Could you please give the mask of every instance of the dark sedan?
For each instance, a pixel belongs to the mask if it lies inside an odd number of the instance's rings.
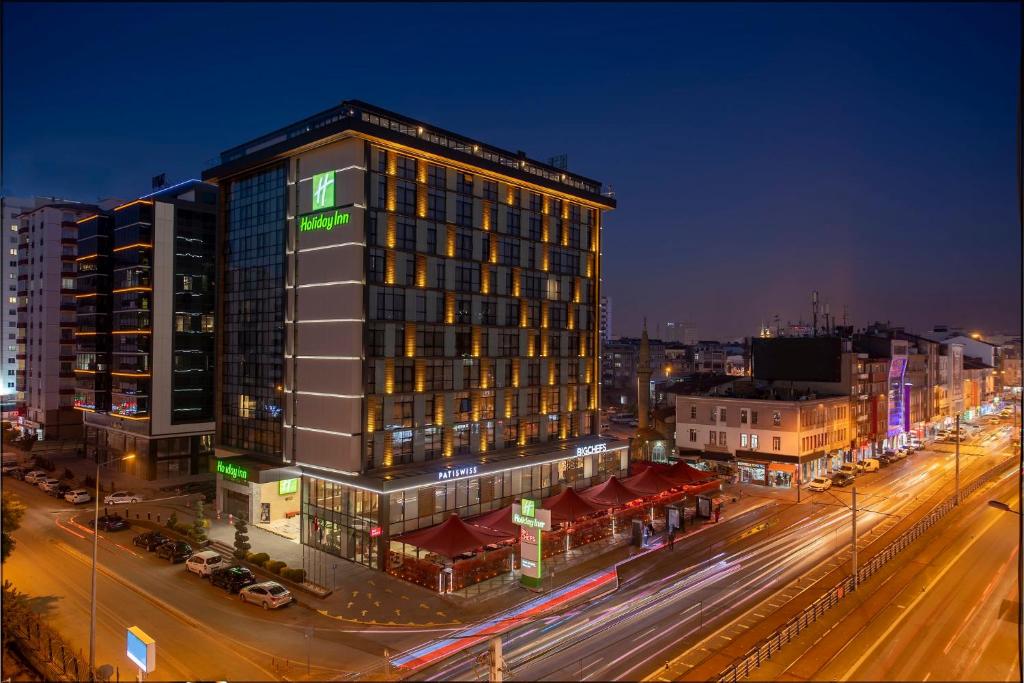
[[[63,499],[68,492],[74,487],[66,483],[60,483],[52,489],[49,493],[52,496],[56,498]]]
[[[155,554],[159,558],[167,559],[171,563],[175,563],[187,560],[192,556],[193,552],[192,547],[187,543],[179,541],[170,541],[156,548]]]
[[[256,583],[257,580],[252,571],[239,565],[217,569],[210,573],[209,578],[212,585],[223,588],[230,593],[236,593],[243,588],[249,585]]]
[[[99,529],[105,531],[118,531],[128,529],[130,526],[128,522],[123,518],[117,515],[104,515],[99,517],[97,521]]]
[[[156,531],[149,531],[135,536],[132,541],[135,546],[144,547],[147,551],[152,552],[162,545],[170,541],[169,538]]]
[[[854,477],[848,473],[844,472],[838,472],[831,477],[834,486],[843,487],[850,485],[854,482]]]

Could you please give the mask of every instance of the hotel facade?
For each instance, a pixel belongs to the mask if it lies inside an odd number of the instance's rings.
[[[520,496],[540,498],[567,484],[582,488],[628,468],[626,444],[599,437],[601,219],[616,203],[602,194],[599,183],[354,100],[225,152],[203,178],[220,185],[221,234],[218,249],[218,309],[216,423],[218,508],[264,524],[298,516],[300,541],[310,548],[381,569],[392,536],[442,522],[452,512],[467,517],[508,505]]]

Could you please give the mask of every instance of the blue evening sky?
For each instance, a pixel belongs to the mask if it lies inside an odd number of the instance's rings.
[[[604,286],[613,299],[613,334],[637,334],[641,321],[693,320],[702,339],[755,334],[761,320],[809,318],[811,289],[859,326],[881,318],[919,330],[941,322],[997,331],[1020,329],[1020,236],[1016,207],[1015,138],[1021,15],[1018,4],[807,5],[587,4],[430,5],[280,4],[5,4],[3,11],[3,189],[7,194],[60,196],[89,201],[102,197],[132,197],[148,191],[151,176],[164,171],[172,181],[196,176],[219,151],[350,98],[361,99],[541,160],[565,152],[570,169],[612,185],[621,207],[606,217]]]

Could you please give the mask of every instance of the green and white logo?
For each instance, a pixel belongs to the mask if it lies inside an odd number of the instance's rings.
[[[536,502],[537,501],[525,498],[521,500],[521,514],[526,517],[531,518],[535,518]]]
[[[313,211],[330,208],[334,207],[334,194],[335,172],[331,171],[314,175],[312,181],[313,185],[312,204]]]

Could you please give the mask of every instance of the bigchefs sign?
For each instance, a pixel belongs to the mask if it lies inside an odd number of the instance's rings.
[[[606,442],[594,445],[579,447],[576,448],[576,456],[578,457],[600,453],[608,450]]]

